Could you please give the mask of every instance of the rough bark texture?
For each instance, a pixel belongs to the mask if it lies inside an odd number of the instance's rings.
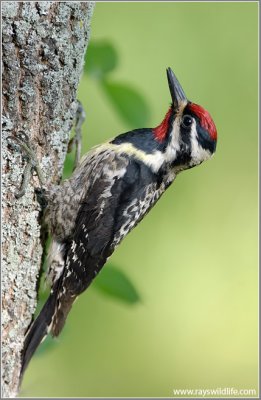
[[[10,149],[6,142],[6,137],[22,131],[28,135],[35,149],[43,171],[47,181],[58,182],[61,176],[70,132],[76,108],[76,92],[83,65],[84,54],[89,37],[89,26],[94,4],[93,2],[12,2],[2,2],[2,16],[3,72],[2,81],[3,95],[2,99],[3,109],[3,136],[2,203],[3,207],[2,228],[2,390],[3,397],[13,397],[17,394],[20,363],[20,352],[23,346],[24,334],[30,322],[36,307],[37,293],[37,284],[43,251],[41,237],[40,210],[33,188],[40,185],[36,176],[31,180],[25,196],[17,200],[15,194],[21,183],[25,161],[18,150]]]

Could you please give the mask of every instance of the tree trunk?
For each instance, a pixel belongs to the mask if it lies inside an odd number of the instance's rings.
[[[58,183],[61,177],[70,133],[76,109],[76,91],[83,66],[84,56],[90,33],[89,27],[93,10],[94,2],[21,2],[2,2],[3,75],[2,79],[3,97],[3,167],[2,202],[3,206],[2,229],[2,358],[2,397],[15,397],[18,391],[20,364],[20,353],[23,347],[24,335],[30,323],[36,308],[37,296],[37,286],[43,251],[40,220],[40,208],[33,189],[39,185],[38,177],[34,176],[22,198],[16,199],[15,194],[21,183],[25,162],[20,152],[7,145],[6,137],[15,135],[20,131],[26,133],[34,147],[47,182]]]

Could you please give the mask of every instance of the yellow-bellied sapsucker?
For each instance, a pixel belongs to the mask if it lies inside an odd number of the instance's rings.
[[[137,129],[120,135],[108,142],[96,147],[86,154],[70,179],[66,180],[59,186],[47,186],[45,194],[47,201],[46,218],[52,238],[49,255],[49,274],[52,284],[51,293],[39,315],[32,323],[27,333],[23,353],[22,375],[37,347],[49,331],[54,336],[58,336],[62,329],[68,314],[76,298],[87,289],[122,239],[130,232],[154,205],[180,172],[200,164],[211,157],[216,148],[217,134],[215,125],[209,113],[202,107],[189,101],[172,70],[168,67],[167,74],[172,101],[171,105],[162,123],[155,128]]]

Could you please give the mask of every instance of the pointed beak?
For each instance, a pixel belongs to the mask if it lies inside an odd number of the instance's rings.
[[[170,92],[172,99],[173,105],[175,110],[178,110],[183,104],[183,106],[187,104],[188,102],[187,98],[178,80],[173,72],[171,68],[167,68],[167,75]]]

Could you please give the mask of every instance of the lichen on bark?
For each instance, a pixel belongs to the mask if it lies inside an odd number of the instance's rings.
[[[36,307],[37,297],[37,284],[43,251],[41,237],[40,207],[36,199],[34,188],[39,185],[38,178],[34,176],[24,196],[19,199],[15,199],[15,194],[21,183],[25,161],[20,152],[9,147],[6,140],[8,136],[16,135],[19,131],[26,133],[34,147],[47,181],[56,183],[60,180],[67,149],[69,137],[75,114],[77,89],[84,62],[84,55],[90,34],[90,22],[95,2],[13,2],[2,2],[2,161],[2,310],[2,397],[13,397],[17,395],[20,369],[20,353],[23,346],[24,334],[30,323]]]

